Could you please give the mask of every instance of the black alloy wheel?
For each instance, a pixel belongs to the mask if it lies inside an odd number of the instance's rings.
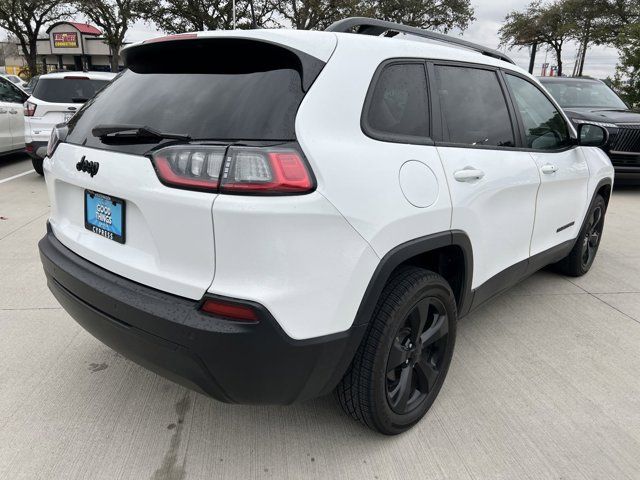
[[[589,219],[587,225],[582,241],[582,255],[581,257],[583,269],[589,269],[594,260],[598,248],[602,233],[604,224],[604,213],[602,205],[596,205],[590,213]]]
[[[602,237],[607,206],[603,196],[598,194],[594,199],[584,220],[580,231],[568,255],[552,266],[556,271],[562,274],[577,277],[586,274],[590,269],[594,262]]]
[[[398,414],[405,414],[410,412],[422,403],[430,391],[434,389],[442,368],[447,341],[448,329],[448,320],[446,311],[442,302],[434,297],[427,297],[418,301],[411,309],[395,336],[387,362],[386,378],[387,392],[387,399],[392,410]]]
[[[368,427],[386,435],[399,434],[413,427],[427,412],[435,400],[444,382],[454,351],[457,316],[456,299],[447,281],[440,274],[414,266],[406,266],[399,269],[386,284],[378,300],[366,333],[350,366],[336,389],[336,396],[345,412]]]

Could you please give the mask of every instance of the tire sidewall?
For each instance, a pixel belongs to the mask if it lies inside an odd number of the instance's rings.
[[[455,344],[457,316],[455,300],[449,287],[444,280],[437,282],[426,280],[418,284],[403,296],[400,307],[394,310],[391,314],[377,352],[373,368],[374,376],[373,400],[375,409],[379,414],[376,421],[378,429],[389,434],[395,434],[406,430],[419,421],[431,406],[440,391],[450,365]],[[417,302],[426,297],[436,297],[441,301],[445,308],[447,315],[448,325],[447,346],[440,373],[434,388],[428,394],[420,405],[407,414],[398,414],[392,410],[388,402],[386,388],[386,370],[389,353],[397,333],[412,308]]]
[[[580,232],[577,245],[576,245],[579,249],[578,261],[581,274],[586,274],[590,269],[593,264],[598,253],[604,231],[604,225],[606,209],[606,204],[602,196],[598,195],[588,212],[583,227]],[[582,264],[583,246],[584,238],[587,232],[589,225],[589,220],[592,214],[599,206],[602,211],[602,231],[596,247],[596,250],[590,262],[586,265]]]

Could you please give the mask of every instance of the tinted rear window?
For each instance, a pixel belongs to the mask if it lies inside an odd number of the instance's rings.
[[[444,141],[460,144],[513,147],[515,144],[511,121],[508,111],[506,101],[495,72],[481,69],[455,66],[439,66],[435,67],[437,92],[440,101],[444,135]]]
[[[393,64],[384,68],[379,77],[371,97],[367,118],[367,126],[371,135],[375,138],[391,141],[413,141],[409,137],[416,137],[417,142],[423,142],[429,134],[428,116],[429,114],[427,94],[426,72],[423,63],[411,63],[409,64]]]
[[[109,83],[107,80],[97,80],[78,78],[41,78],[37,83],[32,96],[47,102],[58,103],[83,103],[94,96],[97,92]]]
[[[301,60],[302,53],[294,54],[281,48],[259,42],[207,40],[173,42],[177,45],[150,45],[129,54],[129,68],[75,115],[69,123],[70,131],[66,141],[92,147],[139,153],[143,153],[156,145],[152,143],[140,144],[122,144],[104,143],[90,133],[96,125],[119,124],[147,126],[162,132],[189,135],[193,140],[228,141],[295,141],[295,120],[298,108],[305,94],[303,75],[308,82],[320,72],[316,67],[310,77]]]

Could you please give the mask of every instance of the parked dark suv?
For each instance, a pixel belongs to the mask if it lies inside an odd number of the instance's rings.
[[[562,107],[575,125],[585,122],[593,123],[598,122],[609,131],[610,140],[605,150],[609,156],[615,169],[616,181],[632,180],[640,182],[640,111],[631,109],[602,81],[586,77],[573,78],[565,77],[540,77],[540,81]]]

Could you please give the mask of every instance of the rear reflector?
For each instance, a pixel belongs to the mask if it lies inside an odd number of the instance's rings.
[[[254,309],[245,305],[237,304],[211,299],[207,299],[201,307],[201,311],[216,316],[222,317],[233,320],[249,322],[258,322],[258,315]]]
[[[155,152],[151,157],[159,178],[165,185],[173,187],[224,193],[268,195],[279,195],[308,193],[314,189],[314,181],[307,163],[299,152],[293,148],[229,147],[190,144],[166,147]]]

